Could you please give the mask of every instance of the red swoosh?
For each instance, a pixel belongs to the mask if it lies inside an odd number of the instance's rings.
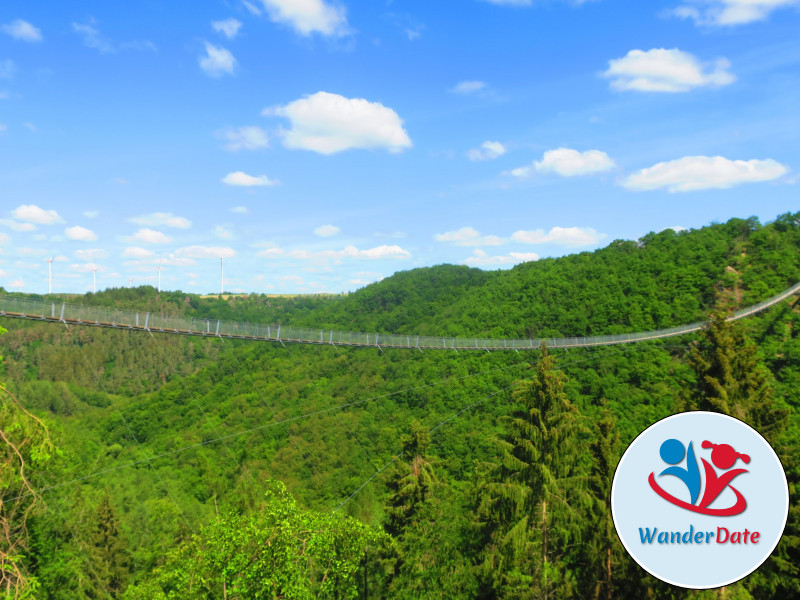
[[[738,515],[746,509],[747,503],[742,494],[733,486],[729,486],[732,491],[736,494],[737,500],[733,506],[723,509],[715,509],[697,506],[688,503],[673,496],[661,488],[655,481],[654,473],[651,473],[648,479],[651,488],[660,496],[669,502],[680,507],[690,511],[702,514],[716,516],[731,516]]]

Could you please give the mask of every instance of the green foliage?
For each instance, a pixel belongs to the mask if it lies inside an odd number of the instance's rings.
[[[178,598],[184,599],[239,598],[257,599],[276,598],[356,598],[362,593],[370,554],[379,550],[389,541],[384,534],[348,517],[341,517],[300,510],[281,482],[271,482],[266,493],[266,501],[259,511],[249,516],[230,515],[207,527],[170,556],[165,565],[156,571],[149,581],[130,588],[125,597],[131,600],[139,599]]]
[[[521,382],[514,394],[514,403],[510,416],[502,418],[503,430],[497,441],[497,459],[491,468],[478,509],[482,532],[486,540],[482,569],[489,586],[498,597],[549,598],[568,597],[575,592],[574,574],[570,569],[570,546],[580,539],[580,505],[585,502],[581,493],[580,459],[583,430],[577,409],[565,394],[563,375],[555,369],[555,363],[543,342],[532,379]]]

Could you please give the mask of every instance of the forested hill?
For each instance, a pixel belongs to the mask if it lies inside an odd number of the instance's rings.
[[[609,485],[622,450],[642,429],[671,413],[696,408],[733,413],[763,427],[782,459],[792,490],[800,487],[800,311],[795,298],[713,333],[609,347],[554,351],[546,360],[541,353],[431,352],[262,343],[0,319],[0,383],[0,428],[12,443],[0,448],[0,576],[34,590],[26,599],[123,598],[129,600],[281,597],[302,598],[598,598],[711,599],[716,592],[690,594],[652,579],[627,557],[614,533],[608,509]],[[800,281],[800,216],[797,212],[766,224],[738,219],[692,231],[651,233],[636,241],[614,241],[601,250],[523,264],[500,272],[445,265],[402,272],[346,296],[276,298],[256,294],[226,299],[141,288],[110,290],[65,301],[202,317],[368,331],[503,336],[600,334],[672,326],[705,318],[717,295],[745,307]],[[783,542],[763,568],[727,589],[728,598],[800,598],[800,506],[794,503]],[[531,461],[519,426],[544,388],[553,392],[543,418],[566,430],[556,464],[544,449]],[[520,514],[496,493],[520,482],[530,486],[518,496],[531,499]],[[545,485],[538,467],[516,472],[520,457],[555,470]],[[706,380],[721,373],[724,398],[708,398]],[[548,501],[547,519],[513,520],[540,509]],[[26,480],[19,477],[19,459],[24,459]]]
[[[715,286],[722,285],[737,290],[736,299],[739,307],[765,299],[800,280],[800,213],[783,215],[763,226],[756,218],[736,219],[694,230],[652,232],[637,240],[616,240],[599,250],[520,264],[508,270],[486,271],[465,266],[441,265],[400,272],[348,295],[279,297],[255,294],[225,299],[175,292],[156,293],[151,287],[113,289],[69,300],[73,302],[210,318],[386,333],[496,337],[550,337],[595,335],[662,328],[701,320],[714,302]]]

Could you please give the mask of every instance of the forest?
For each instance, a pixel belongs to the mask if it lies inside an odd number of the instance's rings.
[[[794,497],[800,475],[800,312],[796,296],[743,321],[726,322],[729,312],[759,302],[800,281],[800,211],[763,224],[755,218],[730,220],[694,230],[650,233],[637,240],[616,240],[600,250],[541,260],[494,272],[448,264],[402,272],[347,295],[278,297],[255,294],[224,299],[145,287],[115,289],[69,298],[69,302],[218,319],[388,333],[494,337],[560,337],[632,332],[706,321],[706,329],[694,335],[606,347],[513,352],[384,350],[199,338],[1,319],[0,354],[0,591],[5,599],[90,599],[457,598],[731,599],[800,598],[800,509]],[[618,458],[641,430],[672,413],[695,409],[728,413],[754,426],[772,443],[786,471],[792,502],[784,536],[771,557],[753,574],[725,588],[694,592],[655,580],[628,557],[615,533],[608,500]]]

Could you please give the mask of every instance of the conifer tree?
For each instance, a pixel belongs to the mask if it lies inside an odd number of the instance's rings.
[[[688,404],[690,408],[728,414],[751,425],[769,440],[773,441],[787,428],[789,411],[776,405],[769,373],[758,357],[756,347],[746,336],[741,323],[726,321],[726,311],[718,309],[711,314],[708,324],[702,331],[699,345],[692,346],[689,362],[697,376],[697,384],[689,393]]]
[[[89,540],[89,556],[91,563],[90,571],[97,580],[98,598],[119,598],[124,590],[129,571],[126,548],[120,530],[118,516],[111,505],[109,496],[106,491],[97,509],[95,528]]]
[[[388,519],[384,527],[387,533],[395,537],[400,537],[409,525],[415,521],[420,507],[427,499],[436,481],[432,463],[428,459],[427,454],[430,443],[430,434],[419,422],[413,420],[410,433],[402,438],[402,449],[400,458],[396,460],[394,470],[388,482],[388,486],[390,493],[387,506]]]
[[[484,593],[487,597],[552,599],[573,596],[575,583],[569,567],[568,547],[578,534],[579,480],[577,476],[582,430],[577,409],[569,400],[564,390],[564,377],[555,368],[554,360],[543,343],[532,380],[522,382],[513,395],[514,404],[510,415],[501,419],[505,430],[497,441],[497,460],[490,468],[489,480],[483,487],[478,509],[479,524],[484,538],[482,569],[487,587]]]

